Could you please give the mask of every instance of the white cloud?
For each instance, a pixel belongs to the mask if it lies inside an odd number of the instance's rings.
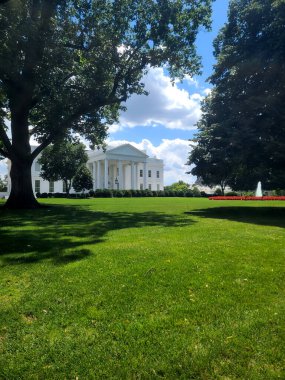
[[[119,124],[112,124],[112,125],[108,127],[108,133],[115,133],[123,130],[123,127]]]
[[[133,95],[126,103],[127,111],[121,114],[119,126],[116,126],[110,129],[110,133],[115,132],[126,127],[162,125],[169,129],[190,130],[195,129],[195,124],[199,119],[201,115],[201,108],[200,103],[204,96],[205,92],[201,95],[197,90],[198,85],[196,81],[190,77],[186,77],[186,83],[196,88],[195,92],[191,94],[187,91],[178,87],[177,82],[171,83],[170,79],[165,73],[162,68],[153,68],[149,70],[149,73],[142,79],[145,84],[145,89],[149,92],[149,96],[139,95]]]
[[[207,88],[203,90],[203,95],[204,93],[207,97],[212,91],[212,89],[208,88]]]
[[[191,149],[189,145],[189,141],[181,139],[162,139],[161,145],[155,146],[148,139],[144,139],[139,143],[124,140],[108,141],[108,146],[115,147],[125,143],[129,143],[141,150],[145,150],[147,154],[151,157],[155,157],[164,160],[164,184],[169,185],[180,180],[182,180],[187,183],[192,184],[194,183],[196,178],[190,174],[186,174],[187,171],[189,171],[189,166],[184,165],[187,161],[189,153]]]

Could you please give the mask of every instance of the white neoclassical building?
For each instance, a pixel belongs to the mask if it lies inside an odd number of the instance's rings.
[[[93,190],[99,189],[142,190],[147,189],[157,191],[164,189],[163,174],[163,160],[155,158],[150,158],[145,152],[140,150],[129,144],[124,144],[117,147],[107,147],[106,151],[100,150],[88,151],[89,161],[88,159],[87,166],[92,174],[93,182]],[[32,164],[32,173],[33,189],[35,193],[44,193],[65,192],[63,181],[51,182],[43,180],[40,176],[41,167],[37,160]],[[10,189],[10,182],[8,186]]]
[[[163,190],[163,160],[151,158],[144,152],[137,149],[130,144],[124,144],[114,148],[109,147],[105,152],[101,150],[88,152],[89,158],[87,165],[92,174],[94,186],[94,190],[99,189],[122,189],[120,190],[136,189]]]

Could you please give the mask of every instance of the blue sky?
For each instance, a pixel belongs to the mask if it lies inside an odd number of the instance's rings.
[[[157,96],[152,96],[155,91],[160,89],[157,88],[152,91],[152,86],[145,86],[150,92],[149,99],[144,99],[144,96],[136,97],[135,102],[133,99],[127,103],[128,111],[122,117],[121,124],[121,128],[110,134],[111,139],[128,140],[138,143],[144,138],[149,139],[155,145],[161,143],[162,139],[175,139],[177,138],[186,139],[193,137],[194,131],[189,124],[187,129],[172,128],[168,128],[163,124],[158,124],[154,121],[143,124],[138,124],[134,127],[130,128],[124,127],[124,120],[133,119],[132,115],[138,108],[142,108],[146,103],[145,113],[151,103],[154,108],[156,103],[153,99]],[[206,95],[203,91],[211,87],[206,81],[211,74],[213,65],[215,62],[213,54],[213,48],[212,44],[220,29],[227,20],[227,12],[229,0],[216,0],[213,4],[213,12],[212,31],[201,30],[199,34],[196,42],[198,54],[202,59],[202,75],[193,77],[194,82],[185,81],[181,84],[177,83],[177,88],[186,90],[190,96],[197,93],[202,96]],[[137,120],[132,120],[134,125]],[[169,115],[169,120],[171,120],[171,115]],[[152,80],[155,78],[152,74]],[[144,121],[139,119],[138,121]]]
[[[227,20],[227,13],[229,0],[217,0],[213,3],[212,26],[212,32],[201,30],[198,36],[196,43],[198,53],[202,58],[202,75],[187,79],[182,83],[176,83],[172,86],[166,72],[161,69],[152,69],[144,80],[149,96],[134,96],[127,101],[126,105],[128,109],[125,113],[121,115],[120,122],[110,128],[109,141],[110,145],[117,145],[123,142],[129,142],[141,149],[145,149],[150,156],[155,156],[164,160],[165,166],[165,185],[181,180],[192,184],[196,179],[185,173],[190,168],[185,165],[189,151],[189,139],[193,138],[195,131],[195,124],[201,116],[200,102],[209,91],[211,86],[205,80],[210,76],[215,62],[212,44],[220,29]]]
[[[213,3],[212,26],[212,32],[201,30],[198,36],[196,43],[198,53],[202,58],[203,72],[201,76],[185,79],[182,84],[178,82],[173,87],[166,72],[161,68],[151,69],[149,73],[144,79],[146,89],[150,92],[149,96],[132,96],[126,103],[128,110],[121,115],[119,123],[110,127],[109,132],[108,144],[114,146],[128,142],[140,149],[146,150],[147,154],[164,160],[165,167],[164,174],[165,186],[182,179],[188,183],[193,183],[196,179],[185,172],[190,169],[185,165],[189,152],[189,141],[195,133],[195,124],[201,115],[200,102],[209,91],[211,86],[205,81],[211,74],[214,61],[212,44],[220,29],[227,20],[227,13],[229,0],[217,0]],[[0,162],[0,174],[6,173],[6,164]]]

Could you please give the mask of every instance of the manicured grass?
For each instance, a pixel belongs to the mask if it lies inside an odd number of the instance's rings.
[[[47,200],[48,208],[34,211],[7,211],[0,207],[0,261],[0,379],[171,379],[265,379],[285,379],[285,233],[285,204],[281,202],[210,201],[206,199],[178,198]]]

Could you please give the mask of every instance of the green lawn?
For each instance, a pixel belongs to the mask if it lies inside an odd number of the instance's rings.
[[[285,202],[210,201],[206,199],[178,198],[136,198],[130,199],[46,200],[49,207],[34,211],[8,211],[0,207],[0,379],[164,379],[225,380],[285,379]]]

